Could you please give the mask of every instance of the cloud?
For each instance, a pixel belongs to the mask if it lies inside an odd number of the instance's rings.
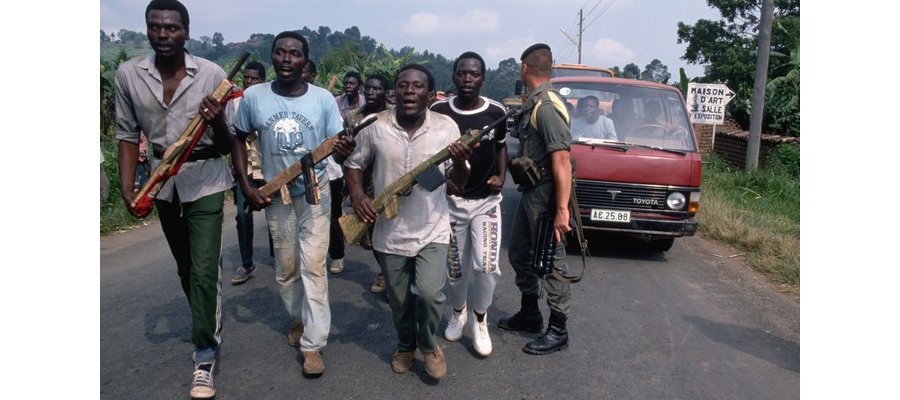
[[[449,35],[494,33],[500,31],[500,17],[495,11],[476,9],[460,15],[449,13],[440,14],[421,12],[413,14],[403,23],[402,33],[419,36],[451,36]]]
[[[457,23],[457,26],[465,26],[473,33],[494,33],[500,31],[500,20],[499,16],[496,12],[488,10],[474,10],[463,15]]]
[[[518,58],[522,52],[531,45],[537,42],[532,36],[524,36],[518,37],[514,36],[502,42],[489,44],[484,47],[484,52],[483,56],[489,67],[496,68],[499,62],[512,57],[518,62]]]
[[[404,22],[402,30],[405,34],[420,36],[426,36],[433,35],[440,32],[440,25],[441,17],[436,14],[420,12],[412,15]]]
[[[609,38],[600,38],[588,47],[589,51],[588,55],[590,60],[589,64],[607,66],[622,66],[634,61],[636,56],[636,52],[617,41]]]

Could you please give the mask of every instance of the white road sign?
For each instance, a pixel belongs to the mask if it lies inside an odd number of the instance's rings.
[[[722,124],[724,120],[725,105],[734,98],[735,93],[723,84],[715,84],[689,83],[686,101],[691,117],[691,123],[712,124]]]

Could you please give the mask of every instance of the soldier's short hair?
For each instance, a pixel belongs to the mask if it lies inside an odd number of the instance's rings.
[[[534,73],[540,76],[549,76],[552,65],[552,53],[550,47],[547,45],[542,43],[538,43],[531,46],[524,51],[520,59]]]

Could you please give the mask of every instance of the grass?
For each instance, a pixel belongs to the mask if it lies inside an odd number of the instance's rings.
[[[800,289],[800,181],[789,169],[778,166],[749,173],[731,168],[720,158],[712,157],[704,164],[701,206],[698,215],[700,231],[708,237],[730,245],[745,253],[746,260],[752,268],[768,276],[774,281]]]
[[[139,219],[132,216],[128,213],[121,196],[116,155],[117,151],[117,145],[114,139],[101,136],[101,147],[104,157],[103,167],[110,184],[110,192],[106,201],[101,203],[100,208],[100,231],[101,235],[132,227],[140,224],[144,221],[148,221],[155,220],[157,216],[155,209],[145,219]]]

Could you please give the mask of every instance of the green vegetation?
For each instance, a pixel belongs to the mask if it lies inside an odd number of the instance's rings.
[[[699,19],[692,26],[679,21],[677,31],[678,43],[687,43],[683,59],[690,63],[704,66],[705,76],[697,79],[700,83],[724,83],[737,94],[735,99],[727,105],[730,115],[746,129],[749,125],[750,105],[755,71],[759,18],[761,7],[761,1],[708,0],[709,5],[718,9],[723,18],[716,20]],[[775,0],[771,43],[771,56],[767,74],[769,82],[764,113],[764,129],[799,137],[799,95],[800,0]]]
[[[704,165],[701,207],[698,213],[701,232],[711,238],[733,246],[745,253],[746,260],[752,268],[765,274],[777,282],[798,287],[800,282],[800,203],[799,150],[795,151],[787,146],[778,151],[771,161],[769,167],[750,173],[730,168],[721,158],[711,157]]]
[[[134,226],[140,224],[142,220],[134,217],[129,214],[125,206],[121,196],[120,185],[117,163],[117,145],[115,139],[108,135],[101,135],[101,148],[104,158],[103,169],[110,183],[110,192],[106,201],[100,204],[100,231],[101,235]],[[145,220],[152,220],[156,218],[155,208]]]

